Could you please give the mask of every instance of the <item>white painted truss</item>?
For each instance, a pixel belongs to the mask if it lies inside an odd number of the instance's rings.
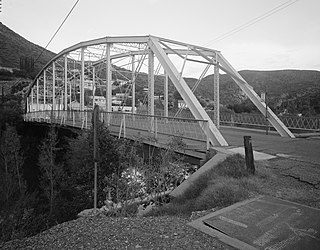
[[[98,89],[104,94],[106,104],[103,108],[108,112],[112,111],[112,84],[118,76],[126,79],[129,84],[126,90],[126,95],[132,94],[132,113],[136,110],[135,94],[136,84],[139,74],[148,74],[148,81],[145,85],[148,94],[147,103],[148,114],[153,116],[155,111],[154,104],[154,87],[155,77],[162,77],[164,85],[163,90],[164,116],[168,116],[168,89],[169,79],[180,94],[195,119],[208,121],[208,126],[202,128],[209,138],[211,144],[218,146],[227,146],[227,143],[219,131],[219,70],[228,74],[262,113],[267,115],[268,120],[281,136],[295,137],[290,131],[261,99],[253,89],[241,76],[222,55],[219,51],[149,35],[150,36],[138,36],[106,37],[79,43],[62,51],[49,61],[38,74],[27,92],[27,112],[50,110],[63,110],[76,109],[82,111],[93,108],[94,103],[88,104],[85,97],[85,89],[91,89],[94,96]],[[197,86],[206,75],[210,73],[210,67],[215,74],[213,83],[215,107],[214,121],[212,121],[197,99],[193,92]],[[200,77],[191,90],[185,79],[188,72]]]

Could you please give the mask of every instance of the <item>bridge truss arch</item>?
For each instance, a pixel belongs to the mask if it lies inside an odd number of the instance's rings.
[[[147,36],[132,36],[106,37],[82,42],[63,50],[48,62],[37,75],[29,87],[26,97],[26,113],[44,110],[65,110],[76,109],[83,111],[92,108],[94,103],[89,104],[85,95],[85,89],[91,89],[94,95],[98,87],[104,93],[105,101],[104,109],[108,112],[112,112],[112,86],[117,74],[128,81],[128,92],[132,97],[132,107],[131,112],[135,113],[135,95],[136,83],[139,79],[139,74],[147,74],[148,81],[146,91],[148,95],[147,109],[150,116],[155,114],[154,100],[155,84],[155,78],[163,80],[163,92],[164,116],[168,118],[168,99],[169,79],[179,93],[195,119],[208,121],[208,127],[202,127],[212,145],[221,146],[227,146],[228,144],[219,131],[219,72],[221,71],[229,75],[254,104],[260,112],[266,115],[271,125],[278,131],[281,136],[295,137],[290,131],[261,99],[253,89],[241,76],[222,55],[220,51],[149,35]],[[187,83],[185,72],[191,72],[195,75],[199,74],[199,78],[195,85],[199,84],[212,67],[214,76],[213,82],[215,109],[213,122],[192,92],[196,86],[191,89]]]

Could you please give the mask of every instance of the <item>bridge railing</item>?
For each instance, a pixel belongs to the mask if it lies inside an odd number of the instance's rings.
[[[160,135],[177,136],[191,140],[206,141],[208,144],[208,138],[205,132],[208,128],[208,121],[204,120],[199,120],[187,118],[180,118],[144,115],[145,114],[135,114],[119,112],[107,112],[101,111],[99,119],[112,128],[116,128],[119,134],[119,138],[122,135],[126,137],[126,133],[130,130],[139,131],[149,134],[156,138]],[[92,125],[91,118],[92,120],[92,111],[53,111],[48,110],[46,111],[36,111],[25,114],[25,120],[28,121],[43,122],[64,125],[86,129],[90,128]]]
[[[265,127],[267,124],[266,117],[261,114],[237,114],[220,112],[220,120],[222,124],[231,126],[236,125],[254,126],[261,127]],[[284,125],[290,129],[295,129],[309,131],[320,131],[320,117],[304,117],[294,116],[282,115],[277,117],[284,123]]]
[[[261,114],[242,113],[236,114],[238,113],[225,112],[221,111],[220,114],[220,121],[221,125],[232,126],[237,126],[252,127],[261,128],[267,126],[265,125],[271,126],[267,122],[265,116]],[[278,115],[279,119],[290,129],[296,130],[311,131],[315,132],[320,131],[320,117],[306,117],[287,115]],[[179,114],[180,117],[191,118],[193,117],[189,110],[185,110]],[[209,116],[213,121],[213,111],[207,111]],[[175,115],[173,113],[169,115]]]
[[[206,136],[202,129],[203,128],[205,129],[209,121],[184,118],[178,118],[157,116],[153,116],[140,114],[136,114],[116,112],[106,113],[108,112],[102,112],[104,122],[107,124],[109,123],[115,126],[122,126],[128,129],[130,128],[137,130],[146,131],[156,134],[154,135],[161,134],[179,136],[191,139],[206,140]]]

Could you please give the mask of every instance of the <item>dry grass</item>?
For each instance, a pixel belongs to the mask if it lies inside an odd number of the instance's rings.
[[[219,207],[224,207],[240,201],[244,200],[261,193],[259,186],[260,183],[269,179],[269,173],[264,170],[257,169],[255,175],[253,176],[248,173],[245,166],[245,160],[241,155],[237,154],[229,157],[224,161],[202,175],[188,187],[188,189],[180,196],[176,198],[170,203],[154,209],[148,214],[153,216],[166,214],[169,215],[175,215],[179,214],[190,215],[194,211],[206,210]]]

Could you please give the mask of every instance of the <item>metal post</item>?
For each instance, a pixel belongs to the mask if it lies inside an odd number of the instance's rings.
[[[155,139],[158,139],[158,125],[157,118],[155,118],[155,126],[154,124],[155,130]]]
[[[71,113],[72,108],[71,104],[72,100],[72,83],[70,80],[69,87],[70,98],[69,103],[69,109]]]
[[[95,107],[95,93],[96,89],[95,78],[95,66],[93,66],[93,77],[92,82],[93,80],[92,87],[92,107]]]
[[[31,93],[31,113],[33,110],[33,105],[34,107],[33,100],[33,96],[34,96],[33,92],[33,88],[32,86]]]
[[[27,111],[28,114],[30,112],[29,101],[30,96],[27,96],[26,101],[27,105],[26,103]],[[3,103],[3,102],[2,101],[2,103]],[[26,117],[26,116],[25,115],[25,117]]]
[[[81,50],[81,69],[80,86],[80,111],[83,111],[84,109],[84,76],[85,78],[84,73],[84,49],[86,48],[82,47]]]
[[[112,92],[111,85],[112,87],[111,79],[112,81],[111,64],[110,51],[111,45],[112,44],[108,43],[106,45],[106,110],[107,112],[111,112],[112,110]],[[109,120],[108,123],[109,125]]]
[[[126,123],[125,114],[123,114],[123,128],[124,134],[124,138],[126,138]]]
[[[56,81],[55,76],[55,62],[53,62],[52,69],[52,79],[53,77],[52,82],[52,110],[55,110],[56,108],[55,91],[55,79]]]
[[[87,130],[88,127],[88,112],[86,111],[84,111],[86,115],[85,116],[85,124]]]
[[[65,55],[64,68],[64,109],[66,112],[67,108],[67,96],[68,98],[67,91],[68,93],[67,85],[68,81],[67,77],[68,71],[68,61],[67,54]]]
[[[267,97],[267,90],[266,88],[265,95],[265,102],[266,108],[265,106],[266,110],[265,114],[266,124],[266,135],[268,135],[269,128],[268,113]]]
[[[46,110],[46,70],[44,70],[43,75],[43,100],[44,110]]]
[[[220,115],[219,98],[219,67],[217,59],[217,56],[216,59],[216,63],[214,66],[214,123],[219,130],[220,124]]]
[[[150,119],[150,130],[152,134],[154,131],[154,54],[152,50],[150,49],[149,48],[148,61],[148,115],[151,116]]]
[[[37,111],[39,111],[39,77],[36,82],[36,99],[37,107]]]
[[[148,64],[148,115],[154,115],[154,54],[152,50],[150,48],[148,58],[149,61]]]
[[[93,113],[93,121],[94,139],[94,209],[96,212],[97,206],[97,166],[98,158],[97,149],[98,151],[97,144],[97,130],[98,124],[99,110],[99,106],[97,105],[95,105]]]
[[[165,71],[165,76],[164,91],[164,116],[167,117],[168,117],[168,78],[169,80],[168,75]]]
[[[132,114],[135,114],[135,105],[136,107],[135,100],[135,56],[132,56],[132,78],[131,76],[132,82]]]
[[[206,138],[206,146],[207,152],[209,150],[210,146],[209,135],[208,137],[209,133],[209,124],[206,120],[205,124]]]

